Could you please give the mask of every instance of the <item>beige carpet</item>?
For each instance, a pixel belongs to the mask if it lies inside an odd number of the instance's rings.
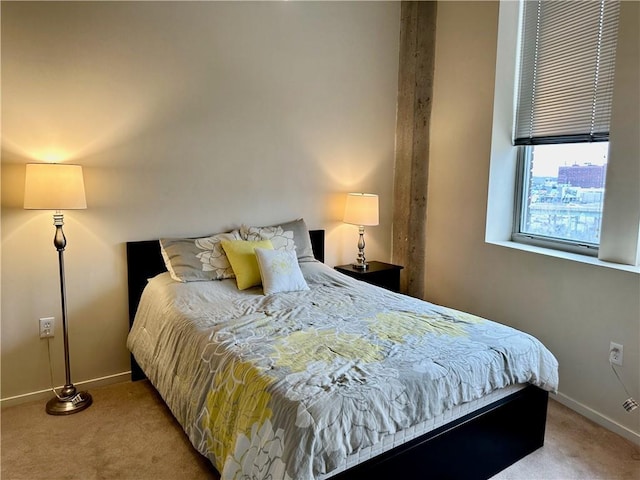
[[[92,390],[94,404],[85,411],[70,416],[54,417],[44,413],[44,402],[36,402],[3,409],[1,413],[1,480],[73,479],[184,480],[217,479],[217,474],[207,461],[194,450],[155,390],[145,381],[133,383],[128,382]],[[620,437],[598,426],[552,400],[549,409],[549,416],[545,446],[493,478],[501,480],[522,479],[640,479],[640,448]]]

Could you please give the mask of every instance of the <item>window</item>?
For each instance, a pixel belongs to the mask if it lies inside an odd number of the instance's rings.
[[[595,255],[599,246],[605,191],[619,12],[619,2],[604,0],[593,2],[581,2],[578,9],[575,2],[542,1],[523,1],[519,34],[520,47],[514,134],[514,144],[518,149],[515,213],[512,240]]]
[[[524,2],[502,0],[500,4],[497,47],[490,162],[485,239],[487,243],[502,247],[640,274],[640,141],[640,55],[640,2],[620,1],[615,51],[615,70],[613,94],[611,105],[609,141],[601,140],[594,134],[590,142],[584,138],[570,140],[585,146],[608,146],[605,189],[597,258],[584,255],[584,248],[576,255],[559,240],[552,238],[553,244],[542,243],[531,245],[519,240],[514,232],[520,228],[520,212],[516,209],[528,204],[520,200],[517,206],[513,199],[524,198],[515,194],[517,177],[521,178],[532,170],[517,160],[525,160],[533,147],[537,150],[542,143],[527,140],[522,144],[514,145],[514,129],[520,82],[517,82],[521,53],[521,28],[523,17]],[[561,160],[561,165],[585,164],[581,161]],[[587,5],[595,2],[580,2],[579,17]],[[562,137],[549,134],[549,139],[555,141]],[[549,143],[554,148],[562,147],[559,143]],[[552,2],[558,7],[566,2]],[[600,129],[594,129],[593,134],[602,133]],[[569,242],[578,246],[581,242]]]
[[[608,142],[542,145],[521,148],[522,177],[522,181],[518,183],[520,187],[519,198],[521,202],[520,215],[514,223],[516,227],[515,237],[524,242],[531,240],[562,243],[569,249],[574,243],[577,250],[584,249],[584,253],[595,252],[599,244],[608,151]]]

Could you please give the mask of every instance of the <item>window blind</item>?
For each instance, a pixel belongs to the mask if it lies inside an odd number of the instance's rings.
[[[525,1],[521,29],[521,45],[514,145],[526,145],[608,141],[614,74],[619,8],[619,2],[607,0],[593,1]]]

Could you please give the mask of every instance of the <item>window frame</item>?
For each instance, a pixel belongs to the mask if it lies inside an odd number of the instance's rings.
[[[529,166],[531,161],[533,145],[522,145],[514,147],[517,149],[516,162],[516,171],[513,214],[513,229],[511,237],[512,241],[534,246],[564,251],[589,256],[597,257],[599,252],[599,244],[595,244],[570,240],[542,235],[522,232],[523,218],[525,214],[525,190],[530,180],[530,170]]]
[[[516,169],[511,240],[515,242],[590,256],[598,257],[600,244],[532,233],[523,231],[527,210],[526,195],[531,181],[530,172],[533,150],[538,145],[589,143],[596,141],[609,141],[610,115],[612,108],[611,92],[616,74],[611,72],[604,84],[606,91],[598,91],[597,73],[600,67],[600,42],[602,38],[604,25],[602,16],[605,11],[602,2],[599,8],[599,19],[598,44],[596,56],[596,79],[592,91],[584,94],[581,101],[583,105],[592,104],[590,128],[587,123],[582,109],[575,112],[577,116],[567,125],[564,116],[560,117],[560,124],[553,120],[549,124],[549,117],[545,115],[541,118],[534,113],[538,107],[530,105],[537,96],[535,76],[529,69],[535,70],[537,65],[542,71],[549,68],[545,62],[537,64],[538,36],[535,40],[535,48],[532,43],[524,44],[526,32],[531,35],[531,22],[526,21],[525,12],[533,3],[527,5],[521,0],[518,14],[516,76],[514,84],[514,106],[515,110],[513,133],[516,162]],[[577,63],[579,79],[589,80],[589,62]],[[551,136],[540,136],[540,132],[532,137],[535,117],[535,128],[539,128],[538,121],[547,128],[551,127]],[[551,90],[543,87],[543,98],[558,94],[557,88],[564,88],[560,85]],[[609,111],[608,117],[596,117],[596,104],[600,107],[599,111]],[[614,30],[617,35],[606,37],[615,44],[617,40],[618,24],[617,19]],[[606,127],[606,133],[594,133],[595,124]],[[576,121],[574,133],[568,136],[566,127]],[[591,36],[587,31],[580,30],[579,36],[589,40]],[[546,16],[544,25],[549,28],[548,22],[555,22],[554,18]],[[537,18],[540,23],[540,6],[542,2],[537,2]],[[558,67],[552,62],[551,71],[558,73]],[[537,35],[538,29],[544,30],[538,22],[535,26]],[[521,117],[520,108],[524,108],[526,115]],[[601,238],[602,221],[599,226],[599,238]],[[601,220],[604,216],[604,206],[600,212]],[[546,49],[550,45],[547,37]],[[519,64],[524,61],[525,69]],[[531,48],[536,52],[532,57]],[[606,103],[598,103],[604,98]],[[615,66],[609,69],[615,72]],[[533,94],[528,89],[533,87]],[[523,82],[523,77],[529,80]],[[530,42],[534,39],[527,37]],[[523,57],[525,51],[529,53]],[[613,14],[618,18],[618,13]]]
[[[512,240],[517,148],[513,146],[512,131],[515,114],[514,110],[516,69],[519,48],[518,33],[520,2],[501,0],[499,10],[490,151],[484,240],[488,244],[502,248],[627,272],[640,275],[640,172],[640,144],[636,141],[640,133],[640,91],[637,87],[640,82],[640,24],[640,2],[621,2],[614,86],[606,186],[598,257],[530,245]]]

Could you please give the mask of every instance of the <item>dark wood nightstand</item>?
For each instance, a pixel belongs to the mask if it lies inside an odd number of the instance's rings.
[[[369,261],[367,270],[358,269],[350,265],[340,265],[334,267],[337,271],[362,281],[388,289],[395,292],[399,292],[400,286],[400,271],[405,267],[376,261]]]

